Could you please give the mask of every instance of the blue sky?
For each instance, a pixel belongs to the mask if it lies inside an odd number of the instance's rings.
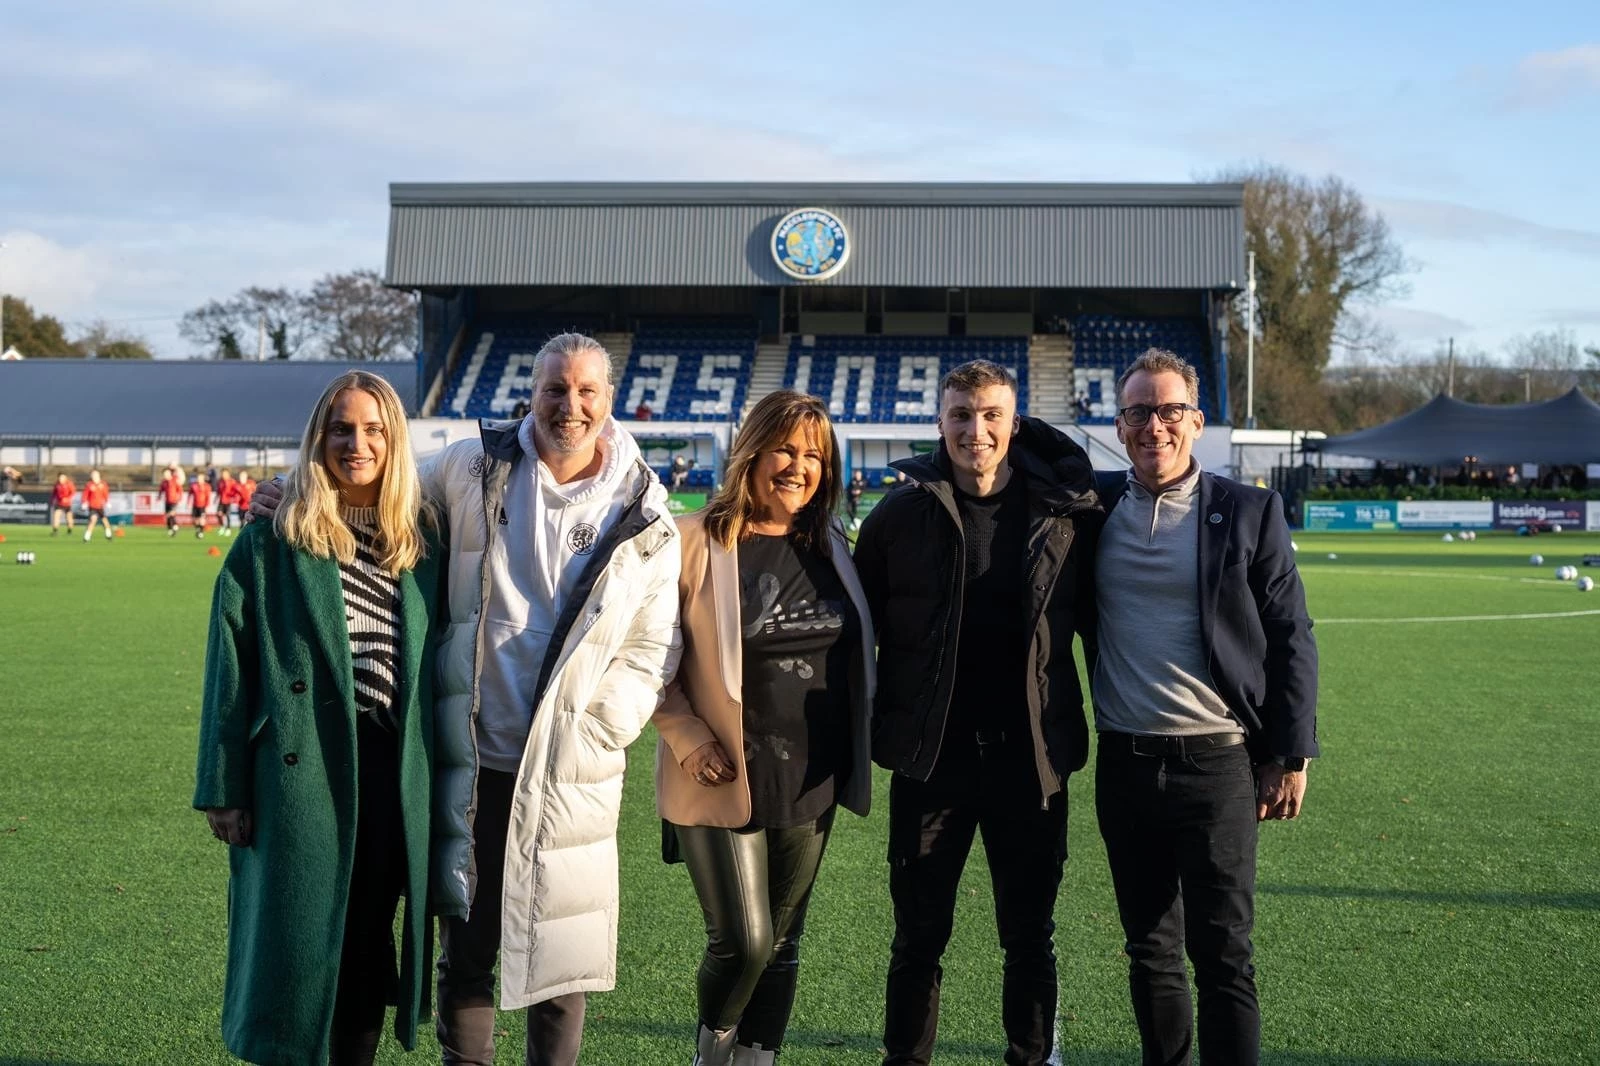
[[[837,2],[785,5],[686,0],[674,4],[295,0],[58,1],[9,7],[0,51],[0,286],[80,329],[99,318],[144,334],[165,357],[189,354],[175,327],[181,312],[250,284],[304,286],[327,272],[383,265],[389,181],[525,180],[873,180],[1190,181],[1257,160],[1347,179],[1386,217],[1415,266],[1406,295],[1372,312],[1406,347],[1426,352],[1452,335],[1460,346],[1497,353],[1512,336],[1555,327],[1600,344],[1600,6],[1581,3],[1218,3]]]

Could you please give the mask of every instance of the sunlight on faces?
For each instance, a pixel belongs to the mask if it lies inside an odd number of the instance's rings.
[[[377,504],[387,457],[389,442],[378,399],[363,389],[341,390],[329,409],[327,426],[324,434],[323,463],[339,490],[342,503],[350,506],[369,507]]]
[[[541,453],[555,452],[574,455],[593,449],[612,405],[611,389],[606,382],[606,364],[604,354],[595,350],[585,350],[569,356],[553,354],[546,358],[534,388],[532,412],[536,446]]]
[[[944,390],[937,426],[955,470],[974,479],[991,476],[1003,468],[1011,440],[1019,428],[1015,393],[1008,385],[989,385],[970,391]]]
[[[813,499],[822,481],[825,457],[820,428],[815,424],[801,422],[796,424],[786,439],[771,443],[759,453],[750,468],[750,494],[753,507],[753,519],[760,523],[773,523],[791,527],[795,518]]]
[[[1166,424],[1154,412],[1145,426],[1129,427],[1119,413],[1115,423],[1119,441],[1123,444],[1139,482],[1151,491],[1158,491],[1185,476],[1190,468],[1193,443],[1202,433],[1204,418],[1200,411],[1186,411],[1178,423]],[[1182,374],[1171,371],[1153,372],[1140,370],[1128,379],[1119,398],[1119,407],[1143,405],[1153,408],[1170,403],[1194,403]]]

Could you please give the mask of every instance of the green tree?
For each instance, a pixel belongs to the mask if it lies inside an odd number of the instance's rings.
[[[52,316],[36,313],[26,300],[17,296],[5,295],[0,310],[0,325],[3,329],[3,348],[14,348],[26,358],[71,358],[78,354],[68,340],[61,322]]]
[[[1404,292],[1401,276],[1411,269],[1382,215],[1368,207],[1353,187],[1334,175],[1315,180],[1277,166],[1261,164],[1224,171],[1219,180],[1243,183],[1246,248],[1255,253],[1257,286],[1255,318],[1255,406],[1258,426],[1300,429],[1328,424],[1333,414],[1321,384],[1336,344],[1359,346],[1363,339],[1358,308]],[[1240,421],[1245,393],[1245,297],[1240,297],[1230,329],[1230,392]]]
[[[271,358],[288,359],[297,357],[316,332],[316,324],[307,295],[282,288],[249,287],[226,301],[211,301],[186,313],[179,322],[179,332],[184,338],[206,350],[215,359],[235,359],[255,350],[261,331],[265,331]]]

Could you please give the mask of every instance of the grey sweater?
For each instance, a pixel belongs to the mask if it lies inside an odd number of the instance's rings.
[[[1125,495],[1109,515],[1098,546],[1096,565],[1099,649],[1092,689],[1097,730],[1151,735],[1244,732],[1216,690],[1209,672],[1200,625],[1198,570],[1200,465],[1195,461],[1185,479],[1154,495],[1130,474]]]

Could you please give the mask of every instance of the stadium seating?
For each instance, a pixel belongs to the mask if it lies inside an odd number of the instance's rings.
[[[593,332],[603,324],[597,317],[561,316],[488,317],[473,323],[438,412],[444,416],[470,418],[508,418],[516,404],[529,398],[531,391],[533,357],[551,336],[569,330]]]
[[[1080,315],[1073,321],[1073,392],[1075,396],[1088,394],[1090,412],[1077,418],[1080,423],[1103,424],[1115,421],[1115,382],[1126,367],[1149,347],[1169,349],[1195,366],[1200,374],[1201,407],[1208,419],[1212,417],[1211,358],[1204,324],[1197,319],[1148,319],[1109,315]]]
[[[944,373],[963,362],[981,357],[1008,367],[1019,377],[1020,401],[1026,410],[1028,380],[1027,339],[1020,337],[963,337],[841,336],[792,337],[783,381],[784,386],[815,395],[826,401],[835,421],[861,423],[928,423],[938,414],[938,382]]]
[[[630,420],[641,403],[649,403],[653,419],[672,421],[728,421],[741,410],[749,384],[749,377],[758,338],[754,323],[711,319],[701,323],[678,321],[667,324],[640,321],[626,366],[617,383],[614,416]]]

